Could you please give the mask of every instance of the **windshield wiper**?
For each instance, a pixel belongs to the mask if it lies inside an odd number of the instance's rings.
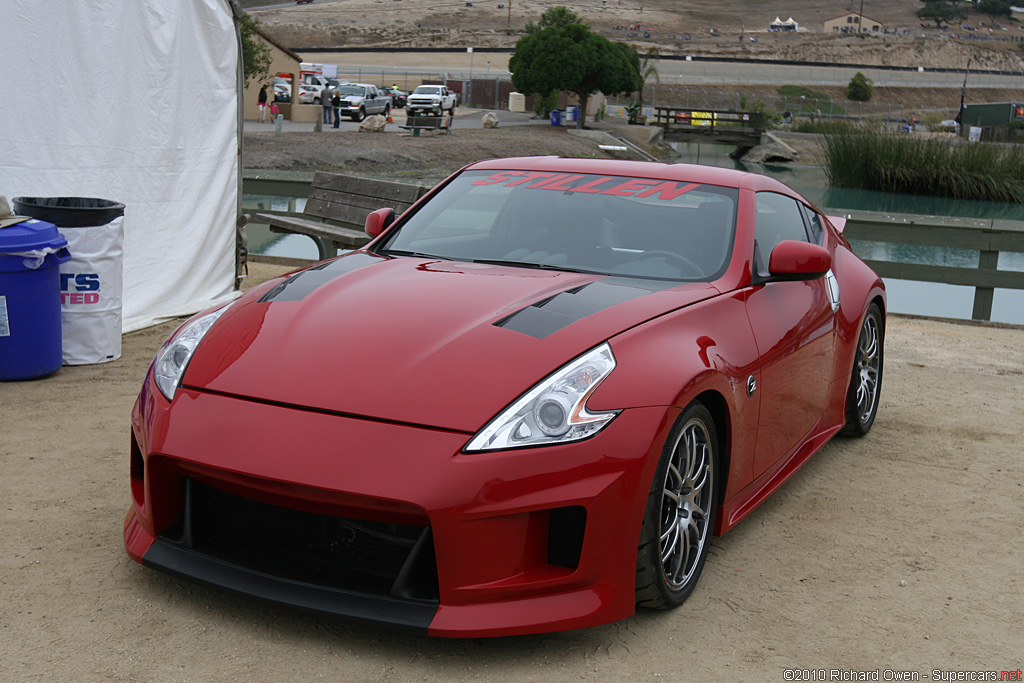
[[[389,249],[379,252],[383,255],[390,256],[407,256],[431,259],[448,260],[453,260],[449,257],[442,256],[415,251]]]
[[[563,271],[587,274],[604,275],[608,275],[608,273],[601,271],[576,267],[565,265],[530,262],[526,262],[514,260],[496,259],[467,259],[473,263],[517,267],[534,269]]]

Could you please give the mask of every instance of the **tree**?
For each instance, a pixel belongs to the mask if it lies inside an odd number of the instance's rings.
[[[577,24],[586,25],[576,13],[564,6],[552,6],[543,12],[537,24],[532,22],[528,22],[525,27],[525,33],[530,34],[535,33],[547,27],[556,27],[563,28],[571,24]]]
[[[847,99],[855,101],[870,101],[873,95],[873,82],[860,72],[857,72],[851,79],[848,85],[847,94]]]
[[[258,21],[247,14],[243,14],[239,24],[245,84],[247,88],[251,80],[263,81],[269,78],[269,71],[272,58],[270,47],[263,41],[260,35]]]
[[[981,0],[977,5],[977,11],[988,16],[992,24],[996,23],[998,19],[1009,19],[1013,12],[1012,8],[1013,3],[1009,0]]]
[[[576,95],[580,104],[581,114],[586,111],[589,96],[597,92],[608,94],[629,93],[639,89],[641,82],[625,51],[603,37],[594,33],[583,23],[572,22],[560,24],[550,24],[524,36],[517,42],[514,54],[509,62],[513,84],[520,93],[545,95],[565,90]],[[554,11],[566,8],[553,7],[545,12],[540,21]],[[582,129],[584,116],[577,118],[577,127]]]
[[[966,18],[966,11],[952,6],[943,0],[929,0],[922,9],[918,10],[916,14],[918,18],[935,22],[937,28],[944,28],[949,22],[961,20]]]
[[[640,55],[633,46],[623,43],[615,43],[619,48],[624,51],[639,80],[639,85],[636,98],[636,109],[638,113],[642,111],[644,90],[647,82],[652,79],[656,82],[660,82],[657,67],[657,62],[660,58],[660,54],[657,48],[652,48],[644,55]]]

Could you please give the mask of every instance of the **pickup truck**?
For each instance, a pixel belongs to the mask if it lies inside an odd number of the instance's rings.
[[[351,117],[355,121],[362,121],[368,115],[377,114],[388,115],[391,108],[391,98],[379,90],[374,84],[346,83],[335,87],[336,92],[340,95],[341,103],[340,114]]]
[[[411,116],[414,112],[423,113],[430,113],[438,117],[445,111],[453,115],[456,104],[456,95],[448,90],[446,86],[440,85],[420,85],[408,96],[406,104]]]

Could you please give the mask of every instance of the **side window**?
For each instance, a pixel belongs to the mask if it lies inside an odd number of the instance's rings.
[[[767,276],[770,253],[779,242],[786,240],[809,241],[800,205],[797,201],[787,196],[770,192],[759,192],[756,199],[756,220],[754,264],[759,275]]]
[[[820,215],[807,205],[801,204],[801,208],[804,214],[811,242],[819,245],[823,245],[824,227]]]

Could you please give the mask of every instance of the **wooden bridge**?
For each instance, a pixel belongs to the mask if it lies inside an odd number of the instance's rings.
[[[758,145],[765,130],[762,113],[756,112],[742,112],[723,110],[659,107],[655,107],[654,124],[663,128],[665,142],[707,142],[734,145],[741,147],[752,147]]]

